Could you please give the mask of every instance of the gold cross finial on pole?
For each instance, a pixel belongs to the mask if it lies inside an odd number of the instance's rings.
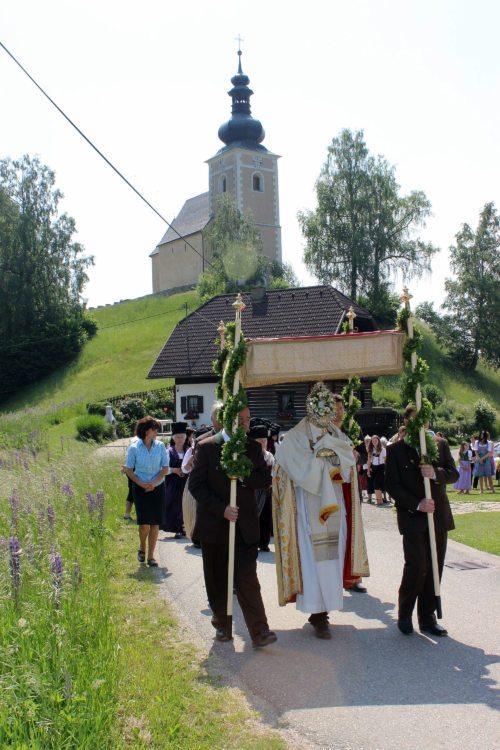
[[[226,328],[225,324],[223,320],[221,320],[217,330],[219,334],[220,342],[220,347],[221,351],[223,351],[225,347],[225,340]]]
[[[356,317],[356,315],[352,306],[353,305],[351,305],[348,312],[347,311],[346,317],[348,318],[349,324],[349,331],[353,333],[354,325],[354,320]]]
[[[413,297],[414,296],[410,294],[407,286],[406,285],[403,289],[403,293],[400,299],[407,308],[409,308],[410,301]]]
[[[244,303],[240,292],[238,294],[234,303],[233,304],[233,308],[235,308],[236,314],[240,313],[241,315],[241,311],[245,309],[246,307],[245,303]]]

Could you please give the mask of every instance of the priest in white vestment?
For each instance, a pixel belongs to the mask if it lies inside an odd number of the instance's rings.
[[[322,382],[314,386],[307,400],[307,417],[287,433],[275,455],[275,476],[273,482],[273,512],[279,599],[280,606],[295,601],[298,610],[310,614],[309,620],[318,638],[331,638],[328,621],[328,612],[342,609],[343,595],[343,578],[347,568],[350,576],[368,576],[369,572],[363,532],[357,477],[355,469],[356,461],[351,441],[340,429],[345,412],[342,397],[329,391]]]

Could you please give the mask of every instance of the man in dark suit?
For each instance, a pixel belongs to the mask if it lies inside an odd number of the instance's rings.
[[[447,441],[437,438],[438,460],[433,464],[421,464],[419,453],[402,439],[388,446],[385,469],[385,481],[387,492],[395,501],[399,531],[402,535],[405,563],[399,593],[398,626],[403,634],[408,635],[413,632],[412,613],[416,602],[420,630],[435,636],[447,636],[447,631],[436,622],[435,612],[436,604],[433,580],[427,514],[433,513],[439,572],[441,578],[446,550],[448,531],[455,528],[445,485],[455,482],[459,477]],[[432,498],[425,498],[424,477],[429,477]],[[405,425],[415,412],[415,407],[410,405],[405,410],[404,419]]]
[[[260,445],[254,441],[247,440],[246,451],[253,464],[251,475],[237,482],[237,508],[230,508],[230,480],[221,465],[221,453],[223,445],[229,438],[224,429],[214,436],[201,442],[197,447],[189,482],[189,489],[197,503],[196,522],[193,534],[201,543],[205,583],[209,602],[213,614],[212,623],[216,629],[216,639],[222,641],[230,640],[226,634],[228,550],[229,522],[236,521],[235,550],[235,571],[234,586],[254,647],[263,647],[277,640],[276,634],[269,630],[257,574],[257,561],[259,537],[259,520],[254,490],[268,488],[271,483],[271,471],[265,461]],[[239,423],[248,433],[250,414],[247,407],[239,414]]]

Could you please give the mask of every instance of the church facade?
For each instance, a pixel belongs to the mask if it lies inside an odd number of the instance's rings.
[[[262,123],[251,115],[250,98],[254,92],[248,86],[250,80],[242,71],[240,50],[237,74],[231,80],[233,87],[228,93],[232,101],[231,118],[219,128],[218,135],[224,146],[212,157],[208,159],[208,192],[188,199],[184,204],[180,212],[151,254],[154,293],[196,285],[200,274],[208,268],[213,253],[204,236],[204,231],[216,214],[218,197],[226,193],[233,196],[237,208],[254,222],[262,237],[264,254],[271,260],[282,262],[281,233],[279,210],[278,155],[271,152],[262,144],[265,134]]]

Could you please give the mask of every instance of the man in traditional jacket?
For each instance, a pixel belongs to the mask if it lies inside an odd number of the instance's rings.
[[[459,475],[446,440],[437,438],[438,459],[432,464],[421,463],[419,453],[403,439],[388,446],[385,473],[386,488],[395,501],[399,531],[402,536],[405,563],[398,598],[398,628],[405,636],[413,633],[412,614],[416,602],[420,630],[435,636],[447,636],[447,631],[436,622],[435,611],[436,607],[427,515],[433,514],[439,574],[440,579],[442,574],[447,543],[447,531],[454,529],[454,523],[445,485],[456,482]],[[415,415],[415,406],[410,404],[405,410],[404,419],[405,424]],[[431,498],[425,496],[424,477],[430,480]]]
[[[316,383],[307,400],[307,417],[286,434],[276,453],[273,486],[273,517],[278,585],[279,604],[283,606],[290,602],[295,602],[298,610],[310,614],[309,620],[318,638],[327,639],[331,637],[328,620],[328,612],[342,609],[344,573],[346,567],[351,581],[370,575],[363,530],[357,477],[355,471],[356,461],[351,441],[340,429],[344,415],[344,407],[342,397],[329,391],[323,383]],[[349,518],[346,512],[346,501],[350,506]]]
[[[269,487],[271,483],[271,471],[264,459],[261,446],[253,440],[247,440],[246,453],[252,464],[252,473],[237,483],[237,507],[230,507],[230,480],[221,464],[222,447],[229,439],[229,434],[223,429],[214,436],[200,442],[195,452],[193,466],[189,481],[189,488],[197,504],[196,521],[193,536],[201,541],[204,576],[208,599],[213,613],[212,624],[216,630],[216,640],[225,641],[230,639],[226,633],[229,533],[229,522],[236,522],[235,547],[235,569],[234,586],[254,647],[264,647],[276,641],[278,637],[269,628],[257,575],[257,562],[259,535],[259,522],[254,490]],[[246,408],[239,413],[239,423],[248,433],[251,413]]]

